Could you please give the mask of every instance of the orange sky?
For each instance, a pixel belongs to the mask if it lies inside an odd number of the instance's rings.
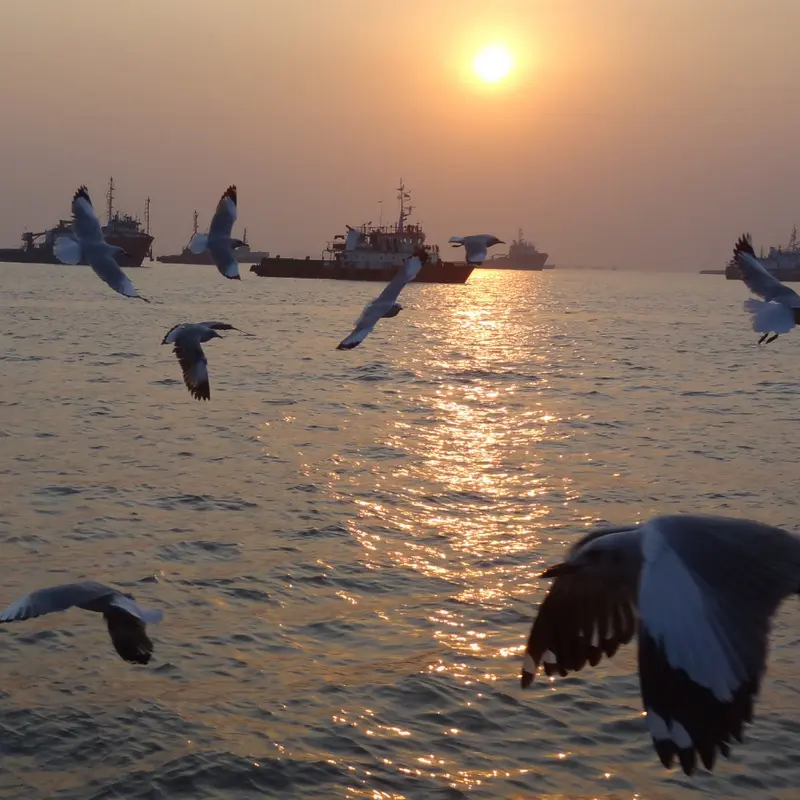
[[[509,241],[519,225],[556,263],[699,269],[723,265],[739,232],[752,230],[757,246],[785,241],[800,216],[800,111],[795,90],[800,69],[800,1],[783,0],[282,0],[3,0],[0,33],[0,245],[15,246],[23,229],[41,230],[68,214],[71,193],[84,181],[101,208],[109,174],[115,178],[120,209],[141,213],[149,193],[156,254],[178,250],[189,237],[193,207],[206,225],[220,193],[232,181],[239,186],[240,218],[252,245],[286,255],[314,254],[345,225],[378,220],[380,198],[387,216],[396,214],[395,187],[404,178],[431,243],[443,244],[450,235],[489,231]],[[468,69],[478,47],[493,42],[507,43],[518,64],[511,81],[489,88],[477,85]]]

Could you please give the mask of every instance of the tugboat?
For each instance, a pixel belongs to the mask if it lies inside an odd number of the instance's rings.
[[[326,246],[320,259],[283,258],[279,256],[262,259],[260,263],[251,266],[250,271],[262,277],[281,277],[378,281],[389,282],[398,269],[419,247],[427,253],[428,258],[415,278],[416,282],[441,283],[466,283],[474,267],[464,263],[446,262],[440,259],[438,246],[425,245],[426,236],[421,225],[406,222],[414,207],[408,205],[411,198],[401,179],[398,194],[400,209],[398,222],[392,225],[372,226],[370,222],[357,227],[346,226],[347,234],[338,234]]]
[[[783,282],[800,282],[800,242],[798,242],[798,233],[796,226],[794,226],[787,246],[770,247],[768,255],[765,257],[762,250],[758,260],[770,273]],[[724,273],[727,280],[741,280],[741,275],[738,267],[732,258],[725,267]]]
[[[518,238],[514,240],[510,246],[508,254],[498,254],[485,261],[481,268],[488,269],[499,269],[539,271],[544,269],[549,254],[538,251],[535,245],[524,238],[522,229],[518,229]]]
[[[156,261],[167,264],[214,265],[213,259],[210,252],[206,250],[199,254],[193,253],[189,248],[187,244],[179,254],[157,256]],[[267,251],[252,251],[247,240],[247,231],[245,227],[242,237],[243,245],[234,251],[238,263],[255,264],[270,256]],[[193,213],[193,230],[189,242],[198,231],[198,213],[195,209]]]
[[[121,267],[142,267],[145,258],[151,251],[153,239],[149,232],[149,213],[150,199],[146,200],[146,231],[141,231],[142,225],[137,218],[114,211],[113,204],[115,183],[111,177],[106,195],[108,222],[102,229],[106,243],[122,248],[127,255],[119,254],[115,257]],[[53,245],[59,236],[72,234],[72,220],[62,220],[53,228],[38,233],[26,232],[22,234],[22,247],[0,249],[0,262],[34,263],[43,264],[61,264],[53,253]]]

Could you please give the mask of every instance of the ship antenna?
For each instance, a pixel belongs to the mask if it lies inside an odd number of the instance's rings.
[[[195,209],[193,212],[193,232],[192,236],[194,236],[198,231],[198,213]]]
[[[397,233],[403,232],[404,228],[404,224],[408,213],[405,203],[406,200],[410,200],[410,194],[405,191],[405,187],[402,178],[400,180],[400,185],[398,188],[398,198],[400,201],[400,208],[399,221],[397,227]]]
[[[150,235],[150,197],[148,196],[145,202],[145,230],[146,234]]]
[[[110,224],[112,220],[113,212],[113,198],[114,186],[113,175],[109,181],[109,185],[106,197],[107,201],[107,205],[108,223]]]

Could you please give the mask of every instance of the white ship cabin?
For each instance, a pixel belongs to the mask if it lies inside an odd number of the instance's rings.
[[[376,269],[401,266],[413,253],[415,248],[422,246],[428,253],[432,264],[440,260],[438,247],[424,245],[425,235],[419,225],[370,226],[369,224],[356,227],[347,226],[348,230],[346,235],[337,235],[327,248],[332,260],[340,265],[365,269]]]

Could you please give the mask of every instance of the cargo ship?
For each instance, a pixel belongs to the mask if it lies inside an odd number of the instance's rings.
[[[167,264],[210,265],[214,263],[210,252],[206,250],[199,254],[192,253],[187,244],[179,254],[156,256],[156,261]],[[245,227],[242,237],[243,245],[234,251],[239,264],[255,264],[270,256],[267,251],[252,251],[247,240],[247,230]],[[193,227],[189,242],[198,231],[198,214],[196,209],[193,213]]]
[[[783,282],[800,282],[800,243],[798,239],[797,228],[794,226],[788,244],[784,246],[770,247],[768,255],[764,256],[762,250],[758,260],[770,273]],[[727,264],[724,271],[727,280],[741,280],[740,270],[732,258]],[[751,241],[749,233],[746,238]]]
[[[404,262],[418,248],[423,248],[429,257],[415,278],[415,282],[432,283],[466,283],[473,270],[473,264],[446,262],[439,257],[439,247],[425,244],[426,235],[420,224],[412,224],[407,221],[414,207],[408,204],[411,198],[401,179],[399,190],[400,209],[398,221],[394,224],[373,226],[369,222],[357,227],[346,225],[346,234],[338,234],[326,246],[319,259],[285,258],[278,256],[263,259],[249,270],[262,277],[279,277],[374,281],[389,281]]]
[[[499,253],[483,262],[479,269],[521,269],[538,271],[544,269],[549,254],[540,252],[534,243],[527,240],[522,234],[522,227],[517,232],[517,237],[508,249],[508,253]]]
[[[142,223],[136,218],[115,211],[113,205],[115,183],[111,177],[106,195],[108,223],[102,227],[103,235],[107,243],[122,248],[126,255],[119,254],[115,257],[121,267],[141,267],[146,256],[152,260],[152,243],[154,239],[149,233],[150,205],[150,197],[145,200],[145,230],[142,230]],[[22,246],[17,248],[0,248],[0,262],[34,263],[43,264],[61,264],[53,253],[53,246],[58,236],[72,234],[72,221],[61,219],[55,227],[41,232],[26,232],[22,234]]]

